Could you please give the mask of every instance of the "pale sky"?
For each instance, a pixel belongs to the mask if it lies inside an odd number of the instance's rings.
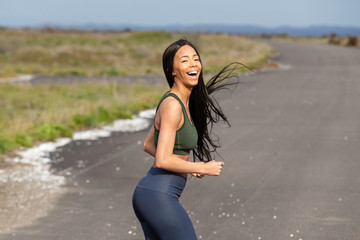
[[[180,1],[162,0],[0,0],[0,26],[34,26],[47,23],[60,25],[65,24],[84,24],[88,23],[107,24],[134,24],[162,26],[176,24],[188,25],[193,24],[253,24],[268,27],[286,26],[303,27],[313,25],[330,25],[360,27],[360,0],[250,0],[246,1],[242,0],[184,0]]]

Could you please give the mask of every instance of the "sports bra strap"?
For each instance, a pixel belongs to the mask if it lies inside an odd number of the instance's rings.
[[[177,99],[180,104],[182,108],[183,113],[187,115],[185,107],[179,97],[175,94],[168,91],[168,93],[167,91],[161,99],[156,109],[156,113],[161,103],[165,98],[169,96],[173,96],[176,100]]]

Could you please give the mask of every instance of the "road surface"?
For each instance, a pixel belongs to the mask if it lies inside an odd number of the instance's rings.
[[[236,240],[284,240],[288,239],[319,240],[356,240],[360,238],[360,106],[360,50],[338,46],[277,42],[269,42],[280,54],[278,61],[291,67],[286,70],[274,70],[242,77],[243,82],[230,95],[228,91],[218,95],[220,103],[231,122],[231,128],[220,125],[215,128],[223,146],[219,152],[225,165],[221,176],[196,179],[189,176],[187,185],[180,200],[192,219],[199,239],[213,240],[217,239]],[[35,221],[31,225],[17,229],[10,234],[0,235],[0,239],[29,240],[61,239],[66,240],[138,240],[143,239],[143,234],[131,207],[131,196],[136,184],[152,164],[153,160],[140,150],[146,131],[134,133],[117,133],[109,137],[94,141],[77,141],[65,146],[53,155],[53,167],[63,174],[68,173],[66,191],[48,215]],[[65,158],[60,163],[55,164],[57,158]]]

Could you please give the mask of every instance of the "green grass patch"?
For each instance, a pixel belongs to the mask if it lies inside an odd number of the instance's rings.
[[[112,122],[117,119],[122,118],[132,118],[132,116],[142,110],[155,107],[163,93],[166,91],[165,85],[158,85],[151,86],[136,84],[115,84],[111,82],[100,81],[96,82],[80,83],[65,85],[50,85],[30,86],[20,85],[0,84],[0,126],[0,153],[6,153],[17,149],[22,146],[29,147],[40,141],[52,141],[60,137],[71,137],[75,130],[99,127]]]
[[[34,136],[34,139],[44,141],[52,141],[60,137],[70,137],[72,136],[72,132],[70,128],[66,126],[59,124],[52,124],[46,123],[48,124],[44,124],[37,127],[33,130],[32,136]]]
[[[16,133],[15,138],[15,143],[21,146],[28,147],[32,146],[33,142],[33,138],[29,135],[27,135],[20,133]]]
[[[16,148],[16,144],[15,143],[4,136],[1,136],[0,134],[0,154],[1,154],[14,150]]]

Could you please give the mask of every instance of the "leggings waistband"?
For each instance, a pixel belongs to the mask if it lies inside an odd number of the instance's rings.
[[[147,174],[142,178],[138,184],[138,187],[144,188],[161,192],[176,196],[176,197],[180,197],[182,192],[185,187],[187,179],[173,172],[158,168],[151,167]]]

